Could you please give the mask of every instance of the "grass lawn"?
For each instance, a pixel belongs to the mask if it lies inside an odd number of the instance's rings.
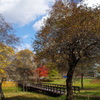
[[[84,90],[81,90],[80,93],[77,94],[86,95],[91,95],[100,96],[100,83],[99,84],[100,81],[100,79],[99,82],[97,82],[99,80],[92,79],[86,79],[85,77],[84,82]],[[64,84],[65,86],[66,82],[66,79],[58,79],[54,80],[54,82],[50,82],[48,83],[57,84]],[[73,85],[73,86],[77,86],[81,87],[80,80],[79,78],[79,80],[74,82]],[[93,80],[94,80],[94,81],[93,82]]]
[[[66,79],[56,79],[52,82],[47,82],[45,83],[57,84],[61,84],[65,85],[66,83]]]
[[[66,96],[64,95],[63,95],[59,97],[53,97],[42,94],[38,93],[22,92],[21,91],[13,92],[10,91],[8,92],[3,93],[5,94],[6,100],[65,100]],[[88,97],[75,97],[74,96],[75,100],[100,100],[100,98],[92,97],[86,96]],[[13,87],[13,89],[14,89],[14,88]]]
[[[4,94],[6,98],[6,100],[65,100],[66,96],[64,95],[58,97],[54,97],[39,93],[29,92],[22,92],[21,89],[15,86],[11,87],[3,87]],[[93,84],[92,79],[85,79],[84,81],[84,85],[85,89],[80,91],[80,93],[78,93],[74,94],[74,96],[75,100],[100,100],[100,98],[97,97],[100,96],[100,84],[98,83],[94,83]],[[50,83],[57,84],[65,84],[65,79],[58,79],[53,82]],[[76,85],[79,86],[80,86],[80,82],[78,81],[74,83],[75,87]]]
[[[7,91],[4,94],[6,98],[6,100],[65,100],[66,97],[65,95],[63,95],[59,97],[46,96],[48,95],[40,94],[40,93],[33,93],[32,92],[30,93],[30,92],[22,92],[22,91],[19,91],[19,89],[18,90],[16,88],[14,89],[14,86],[13,89],[11,89],[12,91],[9,91],[9,92]],[[87,97],[74,97],[75,98],[75,100],[100,100],[100,98],[90,97],[87,96]],[[14,92],[15,89],[16,91]],[[14,90],[13,90],[14,89]]]
[[[8,93],[5,93],[6,100],[58,100],[58,98],[54,97],[52,97],[45,95],[38,93],[40,94],[36,93],[24,92],[15,92],[11,93],[12,92]]]
[[[98,81],[94,79],[84,79],[84,89],[82,90],[81,91],[79,94],[86,95],[91,95],[100,96],[100,83],[93,82],[93,80]],[[82,87],[81,86],[79,81],[78,81],[74,84],[72,85],[78,86]],[[100,81],[100,80],[99,79],[99,81]]]

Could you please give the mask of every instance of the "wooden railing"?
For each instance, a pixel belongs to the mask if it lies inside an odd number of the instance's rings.
[[[34,90],[32,91],[37,90],[38,90],[41,91],[39,90],[43,91],[50,92],[58,94],[63,94],[67,92],[66,89],[66,85],[54,84],[50,84],[45,83],[41,84],[36,84],[28,85],[26,86],[27,90],[32,90],[30,91]],[[80,92],[80,87],[76,86],[72,86],[73,90],[73,92],[77,92],[76,91]]]

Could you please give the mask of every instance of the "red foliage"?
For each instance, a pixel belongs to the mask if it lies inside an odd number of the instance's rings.
[[[48,75],[48,68],[44,66],[40,66],[42,67],[38,67],[37,70],[36,70],[40,78],[41,77],[47,77]]]

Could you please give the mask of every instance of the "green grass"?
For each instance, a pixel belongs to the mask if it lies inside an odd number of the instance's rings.
[[[21,88],[15,87],[4,87],[3,89],[5,97],[6,97],[6,100],[65,100],[66,96],[64,95],[63,95],[59,97],[54,97],[38,93],[28,92],[23,92],[22,93]],[[93,84],[92,79],[84,79],[84,85],[85,89],[80,91],[80,93],[78,93],[74,94],[74,96],[75,100],[100,100],[100,98],[96,97],[99,96],[100,96],[100,84],[94,83]],[[65,79],[57,79],[53,82],[49,82],[51,83],[56,84],[65,84]],[[79,80],[73,84],[76,86],[80,86],[80,82]]]
[[[42,94],[38,93],[22,92],[21,91],[19,92],[7,92],[9,93],[6,92],[5,94],[6,100],[64,100],[67,98],[65,97],[67,96],[63,95],[59,97],[53,97]],[[74,99],[77,100],[100,100],[100,98],[92,97],[87,96],[85,97],[76,97],[75,95]]]
[[[100,88],[100,84],[98,83],[92,83],[92,80],[94,79],[84,79],[84,87],[87,88]],[[81,87],[80,80],[77,81],[72,85],[79,86]]]
[[[20,92],[22,89],[18,87],[3,87],[3,91],[4,93],[15,92]]]
[[[17,92],[19,93],[14,92],[12,93],[5,93],[6,99],[9,100],[56,100],[59,99],[55,97],[51,97],[46,95],[34,93],[26,92]]]
[[[47,82],[45,83],[57,84],[61,84],[65,85],[66,83],[66,79],[56,79],[52,82]]]
[[[92,80],[94,79],[84,79],[84,87],[86,88],[90,88],[93,89],[91,88],[95,89],[93,88],[97,89],[100,88],[100,83],[92,83]],[[61,84],[65,85],[66,83],[66,79],[56,79],[52,82],[45,82],[48,83],[57,84]],[[77,80],[79,81],[73,82],[73,86],[77,86],[81,87],[80,80],[81,79]]]
[[[100,96],[100,83],[93,83],[92,80],[94,79],[90,79],[86,78],[84,80],[84,90],[81,90],[80,93],[77,94],[86,95],[91,95]],[[58,84],[66,84],[66,79],[58,79],[54,80],[54,82],[49,82],[47,83]],[[81,87],[80,80],[80,79],[76,81],[73,83],[73,86],[77,86]]]

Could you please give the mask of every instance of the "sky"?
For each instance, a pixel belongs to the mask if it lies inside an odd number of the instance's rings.
[[[52,5],[54,4],[55,0],[0,0],[0,14],[4,17],[6,21],[12,24],[15,31],[15,34],[19,37],[21,38],[21,43],[18,47],[17,45],[17,50],[19,51],[24,49],[28,49],[33,50],[31,44],[32,46],[32,43],[35,38],[36,32],[40,29],[43,24],[44,18],[45,20],[48,16],[48,10],[50,10]],[[83,0],[85,1],[81,4],[87,4],[89,7],[93,7],[93,3],[94,5],[99,4],[100,6],[100,0]]]

